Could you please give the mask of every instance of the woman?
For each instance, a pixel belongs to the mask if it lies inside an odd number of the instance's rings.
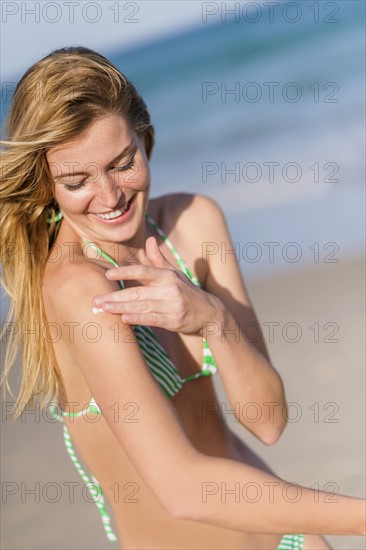
[[[43,396],[42,406],[56,400],[63,414],[52,407],[53,416],[63,421],[66,446],[75,465],[89,487],[100,512],[108,539],[116,540],[103,495],[107,495],[116,522],[119,543],[125,548],[329,549],[321,534],[363,534],[365,503],[360,499],[341,496],[331,505],[324,499],[328,493],[286,484],[227,428],[210,377],[219,369],[228,398],[240,422],[268,446],[276,442],[286,425],[286,407],[282,381],[270,361],[264,342],[250,343],[235,332],[235,324],[258,323],[234,258],[222,264],[218,255],[202,256],[202,243],[215,241],[232,247],[225,219],[217,203],[202,195],[174,194],[151,200],[149,161],[154,143],[154,132],[146,106],[130,81],[102,56],[84,47],[58,49],[29,68],[16,88],[7,122],[7,140],[3,142],[2,216],[1,229],[4,264],[4,285],[11,298],[14,321],[21,327],[39,320],[43,337],[23,341],[23,379],[18,402],[32,405],[35,394]],[[4,382],[7,378],[22,332],[15,332],[7,353]],[[250,402],[260,411],[257,422],[250,422],[241,410]],[[91,473],[91,479],[81,467],[73,442]]]

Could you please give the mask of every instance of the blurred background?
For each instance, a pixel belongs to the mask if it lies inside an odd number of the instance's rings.
[[[147,103],[156,132],[156,143],[151,162],[152,197],[178,191],[205,193],[220,203],[225,213],[240,267],[275,365],[283,377],[291,401],[301,404],[302,417],[292,423],[275,448],[263,448],[250,434],[232,425],[283,477],[309,486],[336,482],[340,492],[365,497],[365,437],[364,318],[365,152],[365,3],[360,1],[236,2],[158,2],[154,0],[141,2],[77,2],[72,10],[65,2],[2,2],[1,75],[1,122],[6,116],[14,86],[28,67],[53,49],[81,44],[101,52],[134,82]],[[3,548],[108,548],[100,525],[95,510],[83,501],[58,504],[23,502],[14,497],[5,503]],[[12,425],[2,421],[3,478],[8,480],[37,479],[75,478],[62,442],[62,432],[42,419],[29,431],[30,420]],[[360,550],[365,547],[360,537],[327,537],[336,549]],[[300,326],[299,339],[283,330],[289,322]],[[1,319],[5,322],[8,304],[4,291],[1,297]],[[84,521],[88,530],[78,534],[75,513]],[[280,324],[272,339],[268,327],[273,321]],[[213,249],[225,262],[225,251],[218,246]],[[49,527],[43,530],[44,517],[49,518]],[[48,449],[51,439],[57,452]]]

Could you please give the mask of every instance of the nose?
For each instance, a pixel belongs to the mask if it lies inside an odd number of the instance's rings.
[[[108,174],[101,177],[98,182],[97,189],[97,196],[101,205],[111,209],[115,208],[119,202],[122,194],[122,191],[118,185],[115,181],[112,175]]]

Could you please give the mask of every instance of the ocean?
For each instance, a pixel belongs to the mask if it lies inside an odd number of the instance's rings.
[[[365,5],[363,1],[269,3],[249,2],[247,8],[225,17],[224,7],[235,3],[208,3],[216,13],[187,31],[134,48],[101,52],[135,83],[147,104],[156,133],[156,142],[151,161],[152,197],[171,192],[202,193],[216,199],[225,213],[240,267],[246,280],[271,277],[280,273],[289,273],[322,262],[335,263],[364,252],[365,204],[364,176],[365,160],[365,76],[364,31]],[[219,243],[214,243],[209,250],[221,255],[224,262],[227,252]],[[6,100],[1,111],[4,118],[8,105]]]

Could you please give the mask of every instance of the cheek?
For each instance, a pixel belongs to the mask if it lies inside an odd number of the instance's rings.
[[[143,183],[143,187],[142,185],[143,190],[148,190],[150,183],[150,176],[151,178],[150,170],[150,166],[148,162],[147,161],[144,165],[143,170],[143,179],[142,177]]]
[[[65,189],[57,193],[55,197],[61,209],[66,213],[77,215],[82,213],[86,210],[90,200],[89,194],[85,191],[80,190],[72,192],[68,191]]]

